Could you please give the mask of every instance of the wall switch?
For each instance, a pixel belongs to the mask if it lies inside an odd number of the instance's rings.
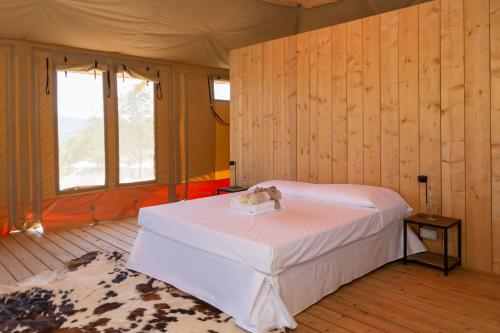
[[[425,239],[436,240],[437,240],[437,230],[435,229],[422,227],[420,230],[420,237]]]

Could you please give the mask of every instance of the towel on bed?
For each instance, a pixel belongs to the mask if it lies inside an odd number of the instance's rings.
[[[280,208],[275,208],[275,201],[269,200],[259,204],[242,204],[238,198],[231,198],[230,203],[230,207],[236,211],[244,213],[250,215],[258,215],[283,209],[284,208],[284,204],[282,200],[278,200]]]
[[[270,200],[274,202],[275,209],[279,209],[281,208],[280,204],[280,200],[282,196],[281,192],[274,186],[264,188],[266,187],[259,187],[255,188],[253,192],[247,193],[239,197],[239,201],[241,205],[247,206],[262,204]]]

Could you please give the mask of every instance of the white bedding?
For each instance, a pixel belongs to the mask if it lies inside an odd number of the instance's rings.
[[[140,209],[139,218],[140,226],[164,236],[251,267],[266,274],[276,274],[291,266],[314,258],[333,249],[376,233],[392,223],[400,221],[403,216],[394,213],[394,206],[406,210],[406,206],[397,201],[376,208],[360,207],[315,200],[304,197],[293,197],[285,186],[277,186],[283,192],[283,199],[286,209],[259,216],[249,216],[230,208],[230,199],[242,194],[237,193]],[[313,185],[317,188],[322,186]]]
[[[140,233],[129,259],[128,267],[145,273],[173,284],[234,316],[239,325],[253,332],[261,332],[271,328],[285,326],[293,328],[295,324],[291,315],[313,303],[342,284],[361,276],[385,263],[402,256],[402,218],[408,215],[411,210],[404,200],[395,192],[381,188],[346,185],[316,185],[292,182],[275,181],[263,183],[258,186],[276,185],[281,191],[286,209],[254,217],[230,209],[230,200],[242,193],[231,194],[141,209],[139,215]],[[280,290],[283,277],[291,274],[295,277],[291,280],[313,282],[325,287],[308,298],[309,293],[297,287],[287,293]],[[157,252],[162,246],[151,244],[164,239],[166,251],[175,252],[176,260],[172,261],[172,267],[157,267],[165,262]],[[326,256],[337,258],[338,264],[332,265],[327,260],[313,272],[300,269]],[[417,252],[425,249],[416,236],[409,234],[409,252]],[[366,243],[363,258],[357,257],[357,244]],[[369,244],[371,239],[376,240],[379,250],[371,253]],[[320,276],[341,276],[334,281],[318,280]],[[290,298],[305,299],[294,305]],[[335,267],[339,272],[323,271]],[[296,276],[297,272],[302,272],[303,279]],[[308,290],[312,286],[303,285]]]

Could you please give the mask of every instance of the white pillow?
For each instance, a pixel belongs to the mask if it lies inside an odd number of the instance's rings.
[[[377,207],[371,197],[376,193],[371,193],[366,190],[369,186],[346,184],[317,184],[301,182],[276,180],[272,180],[257,184],[250,189],[251,191],[257,187],[266,187],[275,186],[285,195],[294,197],[305,198],[328,202],[344,204],[353,206],[373,208]]]
[[[276,180],[262,182],[251,188],[275,186],[281,191],[284,197],[288,196],[292,197],[303,198],[358,207],[374,208],[380,211],[383,216],[383,220],[390,223],[408,216],[412,209],[400,195],[400,194],[390,189],[379,187],[365,185],[349,184],[316,184],[300,182]]]

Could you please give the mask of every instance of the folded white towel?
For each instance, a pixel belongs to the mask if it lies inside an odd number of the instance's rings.
[[[274,200],[270,200],[263,203],[258,204],[254,205],[248,205],[242,204],[238,198],[231,198],[230,203],[230,207],[235,210],[249,215],[258,215],[271,212],[278,211],[280,210],[275,209],[275,204]],[[285,208],[283,200],[279,200],[281,206],[281,211],[283,209]]]

